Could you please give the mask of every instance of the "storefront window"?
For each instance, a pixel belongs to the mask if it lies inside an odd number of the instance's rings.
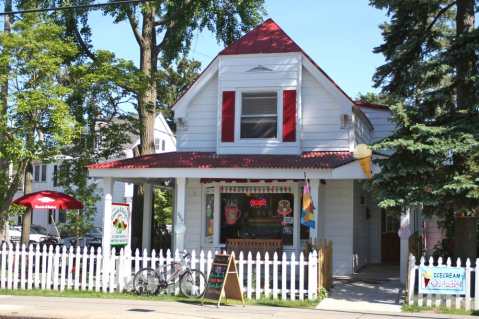
[[[294,201],[294,195],[289,193],[221,193],[221,230],[220,239],[221,243],[226,243],[227,238],[264,239],[281,239],[284,245],[288,246],[293,245]]]
[[[214,188],[209,188],[206,190],[205,211],[206,218],[205,225],[205,235],[209,243],[213,243],[214,225]]]

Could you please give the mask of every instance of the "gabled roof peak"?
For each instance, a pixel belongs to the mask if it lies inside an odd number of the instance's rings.
[[[275,53],[302,52],[301,48],[289,37],[273,19],[269,18],[221,51],[219,55],[255,54],[262,53]]]

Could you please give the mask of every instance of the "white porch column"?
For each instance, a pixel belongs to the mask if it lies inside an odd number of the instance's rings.
[[[143,213],[142,236],[142,248],[147,250],[149,252],[151,249],[151,237],[152,215],[152,199],[153,201],[152,185],[146,182],[143,186],[144,195],[143,200]]]
[[[400,238],[400,279],[401,283],[405,284],[407,276],[408,267],[409,249],[409,238],[411,235],[411,226],[410,217],[411,219],[409,207],[405,212],[401,214],[400,221],[400,229],[398,230],[398,234]]]
[[[111,233],[112,229],[111,225],[112,207],[113,178],[109,177],[103,177],[103,197],[104,201],[103,220],[103,231],[102,246],[102,250],[104,255],[110,255],[111,247]]]
[[[311,229],[310,230],[310,239],[314,242],[318,236],[319,220],[318,216],[319,212],[319,187],[320,182],[319,179],[311,179],[310,182],[311,195],[314,206],[314,214],[315,228]]]
[[[173,227],[174,231],[174,250],[184,250],[184,237],[186,228],[185,226],[185,222],[186,198],[186,178],[182,177],[178,177],[176,180],[175,190],[176,194],[175,198],[176,198],[175,212],[174,225]]]

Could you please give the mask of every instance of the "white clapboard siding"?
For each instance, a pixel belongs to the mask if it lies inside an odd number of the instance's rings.
[[[395,129],[395,125],[392,120],[392,114],[390,110],[384,109],[380,109],[365,107],[360,108],[366,115],[374,127],[373,135],[372,140],[374,142],[384,138],[392,134]]]
[[[214,76],[192,100],[188,107],[184,121],[186,125],[177,127],[177,151],[207,151],[212,152],[216,151],[217,129],[218,84],[218,76]]]

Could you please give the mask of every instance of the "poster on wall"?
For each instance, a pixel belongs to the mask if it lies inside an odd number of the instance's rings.
[[[111,220],[112,224],[111,239],[111,246],[125,246],[128,244],[129,232],[129,227],[130,227],[129,223],[130,219],[129,205],[126,203],[112,203],[112,215]]]
[[[419,294],[445,294],[460,295],[465,294],[466,279],[465,278],[465,268],[447,267],[435,267],[419,266]]]

